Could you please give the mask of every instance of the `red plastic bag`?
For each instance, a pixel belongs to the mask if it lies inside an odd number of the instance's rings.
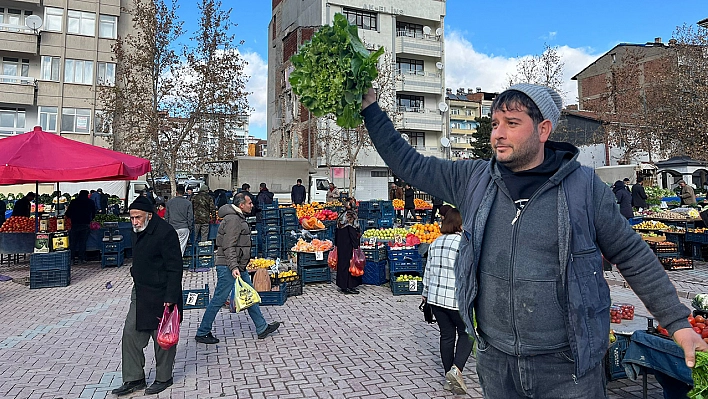
[[[364,275],[364,268],[366,260],[363,251],[359,248],[355,248],[352,253],[352,257],[350,261],[350,266],[349,271],[352,276],[357,277]]]
[[[327,262],[329,266],[332,271],[337,271],[338,255],[337,247],[334,247],[334,249],[330,251],[329,255],[328,256]]]
[[[180,323],[179,310],[175,304],[171,311],[169,306],[165,306],[163,313],[163,316],[158,326],[157,341],[158,344],[162,349],[167,350],[178,343]]]

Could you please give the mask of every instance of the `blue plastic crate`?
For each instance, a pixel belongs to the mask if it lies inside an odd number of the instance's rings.
[[[360,201],[359,204],[359,210],[372,211],[370,210],[377,211],[381,212],[380,211],[382,205],[382,201],[378,200],[370,200],[368,201]]]
[[[200,256],[195,258],[195,268],[210,268],[214,267],[214,257],[212,256]]]
[[[387,218],[383,218],[378,220],[378,227],[381,228],[393,228],[394,226],[394,218],[392,217]]]
[[[276,248],[280,248],[281,244],[281,237],[278,235],[272,235],[270,236],[262,237],[261,239],[260,246],[264,248],[265,249]]]
[[[198,243],[195,247],[196,251],[196,256],[200,256],[213,255],[214,253],[214,243],[210,241],[204,241],[206,242],[202,242]]]
[[[264,210],[276,209],[276,211],[279,207],[277,198],[272,200],[274,201],[270,204],[259,204],[260,208]]]
[[[30,269],[30,289],[34,289],[56,287],[67,287],[70,283],[70,266],[69,268],[53,269]]]
[[[375,285],[379,285],[383,284],[387,281],[386,276],[386,268],[387,262],[386,260],[378,262],[371,262],[367,261],[365,265],[364,272],[362,279],[362,284]]]
[[[388,260],[394,260],[398,261],[403,260],[417,260],[421,258],[421,256],[417,248],[413,249],[404,249],[396,250],[389,248],[388,251]]]
[[[387,260],[387,250],[385,246],[381,246],[377,248],[361,248],[364,254],[367,262],[378,262]]]
[[[265,209],[261,212],[261,216],[262,220],[268,220],[273,219],[280,220],[280,214],[279,209]]]
[[[279,287],[279,291],[258,292],[261,299],[260,306],[282,306],[286,302],[287,298],[287,285],[284,281]]]
[[[281,208],[279,209],[281,217],[288,215],[296,215],[297,212],[295,208],[289,207],[291,208]]]
[[[708,234],[704,233],[698,233],[686,232],[685,235],[685,241],[687,242],[691,242],[703,244],[708,244]]]
[[[122,252],[118,253],[114,253],[106,254],[107,253],[102,254],[101,263],[102,268],[109,266],[123,266],[124,256]]]
[[[119,241],[115,242],[102,242],[102,252],[103,254],[110,253],[116,253],[123,252],[124,248],[123,242],[122,241]]]
[[[323,265],[327,268],[327,259],[330,251],[324,251],[322,260],[317,260],[315,253],[301,252],[297,252],[297,263],[298,267],[303,266],[319,266]]]
[[[607,354],[607,364],[606,371],[608,379],[611,381],[619,379],[627,378],[624,366],[622,365],[622,361],[630,343],[630,337],[623,335],[615,334],[616,340],[610,347]]]
[[[368,220],[377,220],[383,217],[381,212],[380,210],[370,211],[372,210],[366,211],[359,210],[358,213],[358,217],[359,219]]]
[[[370,229],[376,229],[378,228],[376,220],[365,220],[359,219],[360,230],[363,232]]]
[[[279,218],[277,219],[263,219],[259,221],[256,225],[256,230],[260,232],[266,229],[275,227],[276,228],[280,228],[280,220]]]
[[[276,248],[274,249],[263,249],[262,252],[264,258],[268,258],[275,259],[280,257],[282,252],[280,248]]]
[[[183,255],[184,256],[193,256],[194,254],[194,246],[190,243],[188,242],[185,247],[185,249]]]
[[[390,285],[393,295],[422,295],[423,287],[422,281],[406,281],[398,282],[394,281],[394,277],[391,277],[391,281]]]
[[[187,269],[188,268],[193,268],[194,264],[194,257],[190,256],[185,256],[182,258],[183,262],[183,268]]]
[[[59,252],[41,253],[33,253],[30,257],[30,271],[35,270],[67,270],[70,268],[71,260],[71,255],[70,251],[57,251]]]
[[[301,276],[304,283],[324,282],[331,283],[331,272],[329,266],[311,266],[309,267],[303,267]]]
[[[260,223],[256,225],[256,231],[257,231],[259,235],[264,235],[279,234],[281,230],[281,229],[280,225],[272,225],[274,224],[268,225]]]
[[[299,221],[296,215],[295,213],[291,214],[281,215],[281,226],[291,226],[298,227],[299,225]]]
[[[183,310],[196,309],[201,309],[206,308],[209,302],[209,285],[205,284],[203,289],[191,289],[182,291],[183,299]],[[188,299],[190,299],[190,304],[186,304]],[[193,295],[190,298],[190,294],[195,294]],[[196,299],[195,301],[194,295],[196,295]]]
[[[423,265],[422,258],[418,258],[417,260],[412,260],[408,259],[402,260],[389,260],[389,269],[391,274],[396,273],[423,273]]]
[[[396,214],[395,210],[392,205],[390,208],[382,208],[382,213],[381,211],[382,217],[383,218],[395,218]]]
[[[287,295],[288,297],[292,297],[302,295],[303,291],[303,284],[302,280],[299,278],[297,279],[292,281],[286,282],[286,287]]]
[[[629,218],[628,221],[631,226],[636,225],[642,223],[643,219],[642,217],[631,217],[633,218]]]

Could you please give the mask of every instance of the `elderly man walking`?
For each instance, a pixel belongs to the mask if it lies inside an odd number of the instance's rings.
[[[194,226],[194,215],[192,203],[184,197],[185,193],[184,185],[177,185],[177,195],[167,201],[166,206],[165,219],[176,231],[178,235],[182,255],[184,253],[190,234]]]
[[[144,349],[152,338],[154,345],[156,364],[156,374],[154,383],[145,390],[145,394],[156,394],[163,391],[174,383],[172,376],[177,347],[176,345],[167,350],[162,349],[156,342],[158,325],[163,313],[165,306],[176,306],[182,315],[182,262],[178,238],[174,228],[162,219],[154,216],[152,204],[147,197],[140,196],[129,206],[130,218],[133,228],[132,236],[133,262],[130,271],[134,284],[131,294],[131,303],[125,322],[122,338],[122,371],[123,385],[111,392],[119,396],[125,395],[146,387],[144,366],[145,362]]]

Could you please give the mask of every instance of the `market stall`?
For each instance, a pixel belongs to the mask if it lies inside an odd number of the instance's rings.
[[[38,192],[39,183],[76,182],[102,180],[127,180],[134,179],[145,174],[151,170],[150,162],[144,159],[65,138],[59,135],[45,132],[38,126],[32,131],[27,133],[0,139],[0,185],[35,183]],[[33,254],[30,261],[30,287],[33,280],[41,281],[48,276],[60,276],[59,280],[68,284],[70,272],[70,256],[62,256],[52,252]],[[15,232],[0,233],[0,253],[21,253],[34,252],[36,234],[40,229],[39,206],[35,206],[34,222],[34,232],[19,233]],[[49,286],[44,283],[37,286]],[[68,245],[61,248],[67,250]]]

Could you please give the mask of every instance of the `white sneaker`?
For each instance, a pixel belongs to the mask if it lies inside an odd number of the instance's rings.
[[[460,370],[455,366],[453,365],[451,369],[446,374],[446,380],[450,385],[451,389],[454,393],[459,395],[467,393],[467,389]]]
[[[446,380],[443,385],[443,389],[447,391],[452,391],[452,388],[449,382]]]

